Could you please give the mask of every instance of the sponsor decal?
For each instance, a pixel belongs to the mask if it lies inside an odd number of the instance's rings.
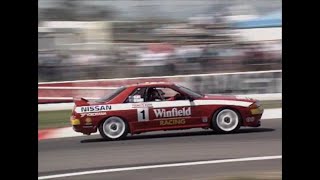
[[[246,120],[248,122],[254,122],[255,120],[255,118],[253,117],[247,117]]]
[[[208,117],[202,117],[202,122],[204,123],[208,122]]]
[[[105,112],[98,112],[94,113],[87,113],[81,114],[81,117],[88,116],[86,117],[100,116],[107,115],[107,113]]]
[[[90,118],[86,118],[85,121],[87,123],[91,123],[92,121],[92,119]]]
[[[148,107],[152,107],[152,104],[150,103],[140,103],[136,104],[132,104],[132,108],[141,108]]]
[[[87,124],[92,124],[92,119],[90,118],[86,118],[85,122],[87,122],[84,124],[89,125]]]
[[[173,125],[181,125],[186,124],[186,123],[185,119],[170,119],[166,120],[160,120],[159,123],[160,121],[160,126]]]
[[[97,105],[95,106],[85,106],[79,107],[80,109],[80,113],[92,112],[96,112],[105,111],[111,110],[111,106],[109,105]]]
[[[154,109],[154,112],[157,118],[164,118],[173,117],[190,116],[191,114],[191,107],[185,108],[187,107],[183,107],[183,108],[178,110],[177,108],[172,108],[171,110],[161,109]]]

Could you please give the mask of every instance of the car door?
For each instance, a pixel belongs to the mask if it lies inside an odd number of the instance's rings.
[[[144,102],[144,96],[146,89],[145,87],[138,87],[128,96],[124,102],[124,103],[129,110],[125,113],[128,118],[127,120],[130,125],[131,130],[135,131],[141,129],[145,126],[145,122],[149,121],[149,115],[148,117],[149,111],[148,106],[151,106],[151,103]]]
[[[169,87],[150,87],[156,89],[159,93],[159,94],[163,93],[160,100],[151,100],[146,97],[146,102],[144,103],[149,103],[149,106],[139,110],[138,120],[140,119],[144,127],[148,130],[156,130],[175,129],[180,127],[182,128],[198,126],[200,119],[198,116],[198,113],[195,107],[193,102],[192,102],[186,97],[178,99],[171,99],[175,94],[179,94],[181,93]],[[146,117],[149,120],[144,121]],[[148,96],[148,93],[145,95]]]

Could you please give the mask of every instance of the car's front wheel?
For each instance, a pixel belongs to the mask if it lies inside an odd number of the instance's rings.
[[[212,121],[212,129],[220,133],[229,133],[237,131],[240,127],[241,123],[241,119],[238,113],[235,111],[231,109],[222,109],[214,114]]]
[[[99,131],[101,135],[104,139],[111,140],[116,140],[121,139],[127,136],[128,132],[128,126],[126,122],[122,119],[118,117],[113,117],[115,116],[107,118],[103,123],[101,123],[99,127]]]

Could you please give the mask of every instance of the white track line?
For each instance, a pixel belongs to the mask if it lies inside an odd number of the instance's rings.
[[[128,167],[120,168],[106,169],[98,170],[86,171],[70,173],[51,175],[38,177],[38,180],[49,179],[60,178],[74,176],[87,175],[92,174],[107,173],[111,172],[130,171],[134,170],[151,169],[157,168],[174,167],[189,166],[198,165],[211,164],[215,164],[233,162],[255,161],[262,160],[282,159],[282,155],[278,155],[274,156],[270,156],[252,157],[243,158],[231,159],[215,160],[203,161],[199,161],[180,163],[173,163],[169,164],[151,165],[144,166]]]

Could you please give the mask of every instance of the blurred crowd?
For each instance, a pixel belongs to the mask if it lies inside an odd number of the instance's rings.
[[[261,42],[257,43],[219,44],[191,45],[187,45],[179,44],[175,45],[167,43],[155,43],[140,45],[115,46],[114,51],[105,52],[101,50],[100,51],[88,50],[77,50],[64,52],[54,51],[47,51],[39,52],[39,77],[42,80],[63,80],[82,79],[127,77],[148,76],[160,76],[182,74],[189,74],[210,73],[223,72],[246,71],[281,69],[282,62],[281,49],[281,42]]]
[[[241,40],[236,36],[231,25],[236,19],[252,18],[258,14],[248,14],[249,10],[241,8],[240,15],[235,13],[239,8],[230,8],[227,12],[221,4],[228,8],[237,3],[241,5],[242,1],[233,1],[228,4],[223,1],[218,1],[214,3],[210,1],[204,1],[196,6],[191,4],[187,1],[173,1],[169,3],[160,4],[153,0],[149,2],[150,6],[144,3],[140,6],[121,0],[107,5],[89,5],[83,1],[70,0],[50,1],[54,6],[43,0],[39,1],[41,6],[47,3],[46,7],[39,8],[39,27],[43,28],[52,22],[61,21],[84,22],[83,27],[79,28],[81,24],[68,24],[58,28],[56,24],[45,30],[41,29],[39,33],[38,73],[39,81],[53,81],[102,78],[115,78],[176,75],[181,74],[196,74],[225,72],[248,71],[282,69],[282,39],[270,39],[254,41]],[[247,1],[263,11],[275,10],[281,8],[281,3],[272,4],[264,0],[258,2],[249,0]],[[84,27],[89,22],[109,22],[103,25],[99,24],[91,27]],[[205,10],[210,12],[203,15],[188,15],[192,13],[201,12]],[[173,8],[182,6],[189,11],[179,11]],[[99,44],[99,48],[92,47],[88,48],[90,43]],[[150,10],[166,12],[158,14]],[[123,19],[116,23],[115,19]],[[85,48],[79,47],[83,44]],[[125,4],[128,8],[124,8]],[[173,18],[180,17],[180,19]]]

